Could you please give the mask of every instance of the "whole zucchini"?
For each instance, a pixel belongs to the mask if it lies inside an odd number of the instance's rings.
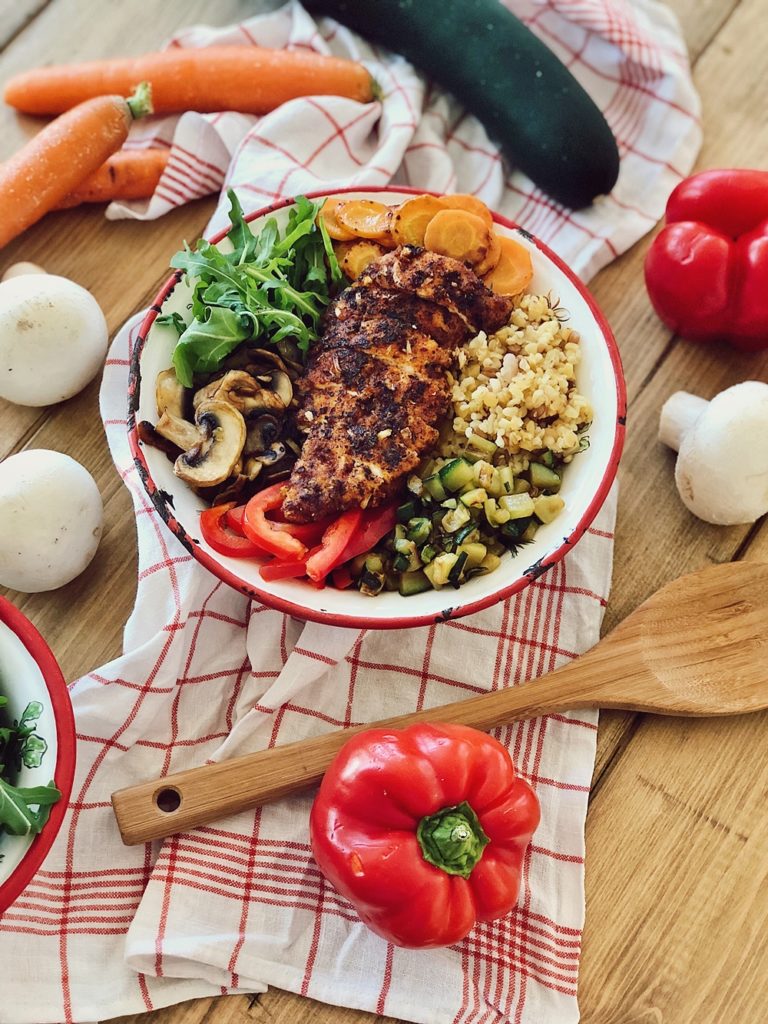
[[[619,156],[616,141],[600,110],[557,57],[497,0],[303,0],[309,12],[331,16],[369,40],[400,54],[455,96],[479,120],[515,166],[558,202],[577,209],[612,189],[619,173]]]

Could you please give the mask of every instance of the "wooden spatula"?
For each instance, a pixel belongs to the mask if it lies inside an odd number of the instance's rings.
[[[351,735],[373,726],[399,728],[421,721],[462,723],[485,731],[507,721],[580,708],[615,708],[675,715],[711,716],[740,714],[768,708],[768,564],[728,563],[685,576],[663,587],[588,653],[549,675],[524,685],[413,714],[409,714],[189,770],[113,793],[112,803],[124,843],[131,845],[164,837],[279,798],[318,782],[335,754]]]

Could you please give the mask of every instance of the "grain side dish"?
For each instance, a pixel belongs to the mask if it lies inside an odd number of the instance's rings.
[[[581,356],[579,335],[564,323],[546,295],[522,295],[512,315],[509,325],[488,336],[482,331],[459,350],[457,371],[450,373],[454,415],[450,430],[441,447],[441,455],[458,455],[476,439],[492,442],[517,474],[526,470],[533,454],[547,451],[567,462],[580,450],[582,432],[592,420],[592,410],[588,400],[577,391],[575,375]]]

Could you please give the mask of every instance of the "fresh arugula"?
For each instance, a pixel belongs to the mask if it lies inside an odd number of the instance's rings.
[[[321,316],[343,276],[324,222],[317,215],[321,205],[299,195],[293,203],[282,238],[276,219],[270,217],[256,236],[251,231],[234,190],[227,191],[230,204],[230,238],[234,251],[224,254],[206,240],[200,240],[193,251],[188,246],[174,255],[170,266],[183,270],[193,290],[190,323],[178,313],[163,315],[156,322],[174,326],[180,335],[172,357],[177,377],[184,387],[192,387],[195,372],[213,372],[243,340],[257,340],[274,344],[284,338],[292,338],[304,354],[318,336]]]
[[[44,786],[25,788],[13,786],[8,779],[10,773],[19,771],[23,765],[30,769],[40,767],[44,755],[48,749],[46,741],[36,733],[36,724],[43,711],[43,707],[37,700],[28,704],[19,721],[15,721],[9,726],[0,726],[0,830],[19,836],[39,833],[48,819],[52,805],[60,799],[61,794],[52,781]],[[7,705],[7,698],[0,696],[0,710]]]

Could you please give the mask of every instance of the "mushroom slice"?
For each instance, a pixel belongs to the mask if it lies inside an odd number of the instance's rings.
[[[265,451],[274,442],[278,440],[280,433],[280,424],[274,415],[264,414],[247,422],[247,437],[244,450],[246,454],[257,454]]]
[[[185,419],[186,396],[184,387],[178,379],[173,367],[159,372],[156,382],[156,401],[158,414],[168,413],[180,419]]]
[[[200,430],[188,421],[165,410],[155,426],[156,433],[172,443],[182,451],[186,451],[194,447],[201,442],[202,438]]]
[[[282,400],[276,393],[264,387],[248,372],[241,370],[230,370],[222,377],[210,383],[195,393],[193,404],[196,409],[205,402],[214,401],[226,402],[244,415],[253,415],[266,412],[282,412],[286,407]]]
[[[174,465],[174,473],[187,482],[197,487],[210,487],[222,483],[230,476],[241,457],[246,437],[245,422],[240,412],[227,402],[219,401],[208,401],[198,405],[195,421],[203,438],[197,444],[179,457]]]
[[[252,482],[258,477],[263,468],[263,463],[258,457],[251,457],[246,459],[244,469],[246,478]]]
[[[285,371],[277,370],[271,372],[270,377],[270,388],[281,400],[286,408],[289,407],[293,398],[293,386],[290,378]]]
[[[283,459],[286,455],[286,448],[284,444],[280,442],[275,442],[265,451],[261,454],[255,457],[260,463],[266,466],[271,466]]]

